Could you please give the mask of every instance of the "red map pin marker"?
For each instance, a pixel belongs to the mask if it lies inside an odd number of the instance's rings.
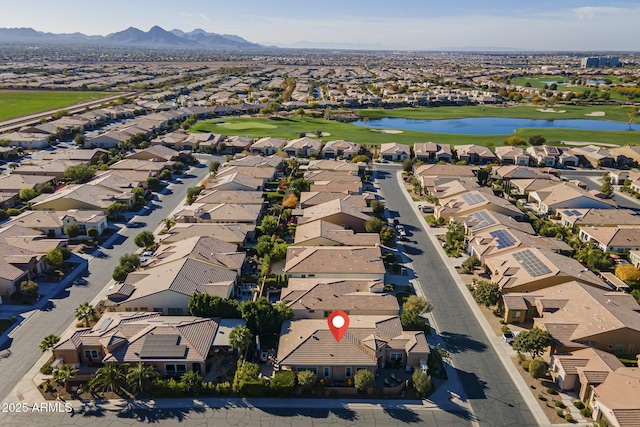
[[[328,323],[329,327],[337,342],[340,342],[347,330],[349,325],[349,319],[348,315],[344,312],[340,310],[335,310],[329,315],[328,319]]]

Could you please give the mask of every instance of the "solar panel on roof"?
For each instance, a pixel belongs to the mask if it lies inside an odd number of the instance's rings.
[[[178,344],[180,339],[180,336],[176,334],[151,334],[146,336],[140,352],[140,358],[184,358],[186,355],[186,346]]]
[[[516,243],[516,239],[506,230],[498,230],[488,233],[497,241],[497,249],[501,249],[512,246]]]
[[[477,221],[479,222],[471,228],[473,228],[477,229],[486,227],[494,224],[497,222],[485,211],[482,211],[471,214],[470,216]]]
[[[527,249],[520,252],[514,254],[513,256],[522,266],[527,272],[531,277],[536,277],[551,273],[551,271],[534,253]]]
[[[582,214],[580,212],[576,210],[573,210],[571,211],[574,216],[578,216]]]
[[[563,213],[565,216],[573,216],[575,215],[573,210],[567,210],[563,211]]]
[[[466,193],[461,196],[464,202],[471,206],[484,201],[485,199],[481,196],[478,194],[470,193]]]

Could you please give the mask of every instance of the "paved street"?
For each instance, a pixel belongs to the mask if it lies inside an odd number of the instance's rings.
[[[393,217],[397,215],[409,234],[409,242],[403,242],[406,254],[410,259],[425,294],[434,307],[432,315],[443,337],[452,360],[478,423],[484,426],[532,426],[537,425],[534,418],[511,378],[492,347],[487,336],[476,320],[448,269],[437,252],[442,249],[435,247],[423,229],[413,208],[408,201],[396,178],[397,167],[390,165],[376,165],[376,178],[388,209]]]
[[[114,244],[101,250],[106,256],[91,259],[89,263],[89,273],[86,285],[74,286],[62,290],[41,309],[22,314],[27,318],[13,331],[5,342],[0,341],[0,349],[8,349],[12,354],[7,358],[0,358],[0,396],[5,397],[41,356],[38,346],[43,337],[53,333],[61,335],[74,320],[74,310],[81,303],[93,300],[105,287],[110,280],[113,269],[118,263],[119,256],[124,253],[131,253],[137,250],[132,238],[144,229],[155,230],[161,220],[168,216],[183,200],[188,187],[196,185],[209,173],[207,163],[198,168],[192,167],[186,176],[180,178],[182,184],[170,184],[171,194],[160,195],[160,200],[153,201],[152,209],[146,209],[142,215],[133,219],[145,223],[145,227],[133,229],[123,228],[119,231]],[[5,318],[6,313],[2,313],[0,307],[0,314]]]

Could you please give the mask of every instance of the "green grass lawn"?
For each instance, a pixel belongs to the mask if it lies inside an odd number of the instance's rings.
[[[41,91],[19,90],[0,90],[0,120],[5,120],[45,111],[57,109],[74,105],[80,103],[99,99],[116,95],[116,93],[110,92],[87,92],[65,91]]]
[[[276,137],[288,139],[298,138],[300,133],[312,133],[318,130],[331,134],[321,138],[326,141],[343,139],[365,144],[378,145],[385,142],[397,142],[412,145],[416,142],[424,142],[431,141],[455,145],[492,143],[496,146],[504,145],[505,139],[512,135],[463,135],[432,133],[413,131],[404,131],[400,134],[385,134],[378,131],[346,123],[310,118],[289,117],[291,118],[227,118],[223,120],[217,120],[198,122],[191,128],[191,132],[213,132],[231,136],[238,135],[256,138],[265,137]],[[591,131],[564,129],[518,129],[515,134],[527,139],[533,135],[543,135],[550,144],[557,144],[562,140],[600,142],[622,145],[629,143],[640,144],[640,132],[616,131]],[[458,117],[481,117],[483,112],[480,107],[455,107],[447,108],[418,109],[386,110],[380,112],[395,117],[405,117],[409,113],[422,114],[411,118],[425,118],[426,111],[439,113],[441,118],[447,118],[445,114]],[[515,107],[520,109],[511,113],[520,115],[503,117],[526,117],[524,113],[535,111],[529,107]],[[603,108],[588,110],[575,110],[570,113],[576,115],[581,111],[582,117],[585,112],[610,110]],[[492,111],[511,110],[506,108],[491,108]],[[360,113],[370,113],[380,110],[367,110]],[[465,110],[471,114],[465,115]],[[567,106],[567,114],[570,114]],[[574,107],[579,109],[584,107]]]
[[[543,88],[545,84],[552,84],[550,82],[556,82],[559,86],[561,82],[562,83],[571,83],[571,78],[556,76],[548,75],[550,76],[531,76],[512,78],[511,83],[512,85],[521,86],[525,86],[526,83],[530,83],[532,88]]]

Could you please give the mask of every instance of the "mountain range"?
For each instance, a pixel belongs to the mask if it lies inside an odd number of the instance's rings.
[[[250,42],[239,36],[233,35],[210,33],[200,29],[187,32],[177,29],[168,31],[158,26],[154,26],[148,32],[132,27],[125,30],[103,36],[91,36],[80,33],[62,34],[47,33],[38,31],[31,28],[0,28],[0,44],[10,42],[38,43],[81,44],[130,47],[172,48],[177,49],[190,49],[234,51],[245,50],[260,50],[265,46]]]

